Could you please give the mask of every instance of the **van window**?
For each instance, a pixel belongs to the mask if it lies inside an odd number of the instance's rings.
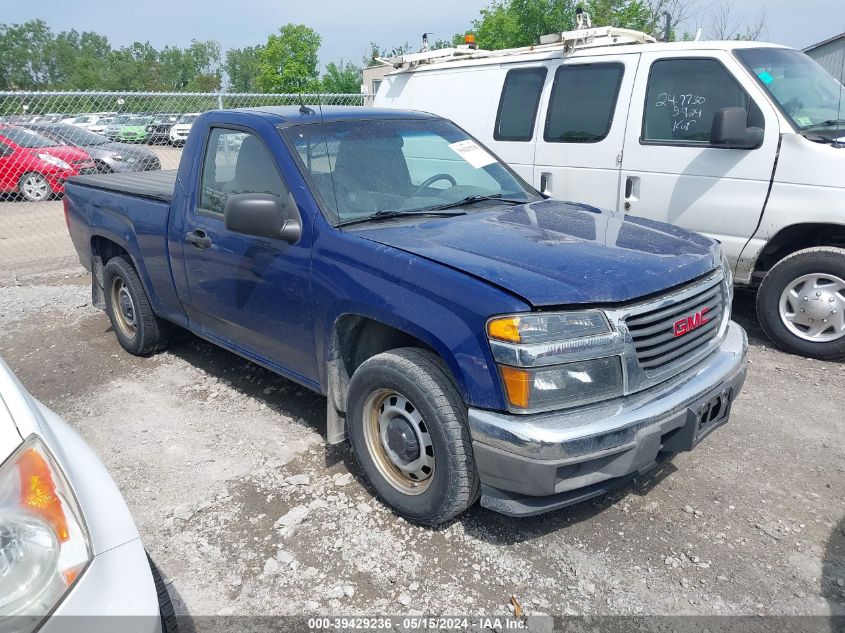
[[[287,196],[288,191],[279,173],[274,160],[260,139],[253,134],[241,130],[221,128],[212,128],[208,141],[201,180],[202,184],[198,207],[203,210],[216,214],[223,214],[228,197],[236,194],[249,193],[266,193],[280,197]]]
[[[557,69],[546,119],[544,139],[548,142],[579,143],[594,143],[603,140],[610,131],[624,69],[621,63],[603,63],[599,64],[563,65]]]
[[[500,100],[494,132],[494,139],[498,141],[530,141],[533,137],[536,118],[541,94],[547,73],[546,68],[515,69],[507,72]]]
[[[764,118],[759,108],[724,66],[715,59],[687,59],[659,60],[652,64],[647,91],[641,140],[645,143],[709,145],[712,122],[717,111],[726,107],[742,107],[749,112],[748,127],[764,127]]]

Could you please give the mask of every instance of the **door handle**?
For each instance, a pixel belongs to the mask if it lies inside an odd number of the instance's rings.
[[[625,191],[625,198],[630,199],[633,193],[633,181],[629,176],[626,180]]]
[[[549,189],[551,182],[551,173],[547,172],[542,172],[540,176],[539,187],[541,194],[547,195],[551,195],[551,191]]]
[[[631,203],[639,201],[640,191],[640,178],[635,176],[628,176],[625,181],[624,202],[624,208],[626,211],[630,210],[632,205]]]
[[[185,240],[199,250],[204,250],[212,246],[212,239],[201,229],[186,233]]]

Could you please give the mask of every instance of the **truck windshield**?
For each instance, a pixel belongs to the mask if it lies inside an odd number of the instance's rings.
[[[420,213],[484,201],[490,204],[534,201],[542,199],[513,173],[458,127],[443,119],[382,119],[332,122],[283,128],[282,133],[294,148],[298,159],[316,187],[324,204],[340,223],[407,213]]]
[[[831,133],[836,134],[838,129],[845,129],[845,88],[810,57],[795,50],[776,48],[752,48],[735,50],[736,56],[755,76],[800,131],[812,130],[816,134]]]

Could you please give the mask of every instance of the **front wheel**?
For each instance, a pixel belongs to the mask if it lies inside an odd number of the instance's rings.
[[[33,172],[23,175],[19,183],[19,190],[22,197],[28,201],[41,201],[46,200],[51,196],[52,192],[50,185],[46,178],[43,174]]]
[[[347,403],[347,418],[351,443],[357,459],[367,478],[382,498],[401,515],[424,524],[437,525],[461,513],[478,499],[480,484],[474,461],[471,441],[466,421],[466,408],[443,361],[429,351],[413,348],[401,348],[382,353],[367,360],[356,370],[350,382]]]
[[[845,249],[832,247],[815,247],[796,252],[777,263],[766,275],[759,289],[757,299],[757,312],[762,328],[775,344],[788,352],[824,360],[845,359]]]

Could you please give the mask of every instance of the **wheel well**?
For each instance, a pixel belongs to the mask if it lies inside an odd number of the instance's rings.
[[[91,269],[93,281],[92,284],[92,306],[102,309],[105,309],[104,269],[107,262],[112,258],[122,256],[132,262],[131,258],[126,250],[114,242],[102,236],[93,236],[91,242]]]
[[[430,346],[421,340],[399,329],[369,318],[356,315],[344,315],[336,323],[329,355],[329,384],[337,411],[345,411],[345,405],[348,382],[356,369],[369,358],[389,350],[404,347],[415,347],[435,352]]]
[[[124,256],[129,258],[129,254],[124,248],[112,241],[102,236],[93,236],[91,241],[92,249],[92,257],[99,257],[104,265],[112,258],[118,256]]]
[[[826,246],[845,247],[845,226],[832,224],[801,224],[786,227],[773,236],[762,250],[755,263],[754,273],[764,273],[785,257],[802,249],[820,246]]]

